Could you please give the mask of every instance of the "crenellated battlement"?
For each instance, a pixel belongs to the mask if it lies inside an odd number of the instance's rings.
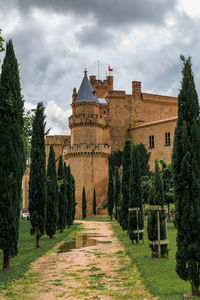
[[[113,90],[114,91],[109,91],[108,93],[109,99],[110,97],[121,98],[125,98],[126,96],[126,95],[125,91]]]
[[[111,147],[107,144],[76,144],[72,146],[66,146],[63,150],[63,154],[65,159],[67,159],[74,156],[93,155],[97,156],[98,155],[105,156],[109,156],[111,153]]]
[[[76,114],[78,115],[73,115],[69,117],[69,123],[68,121],[69,127],[70,129],[74,127],[81,126],[94,126],[104,128],[108,128],[109,126],[109,119],[108,117],[95,114]]]
[[[50,146],[51,144],[56,145],[60,145],[65,146],[70,145],[71,136],[63,135],[56,135],[52,136],[46,136],[45,143],[46,146]]]
[[[95,75],[91,75],[90,78],[90,82],[92,86],[95,91],[98,98],[104,98],[105,94],[109,91],[113,90],[113,76],[107,76],[105,80],[100,80],[95,78],[97,77]]]

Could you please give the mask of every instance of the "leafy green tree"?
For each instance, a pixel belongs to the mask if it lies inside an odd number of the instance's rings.
[[[86,198],[85,187],[83,187],[82,194],[82,217],[84,220],[87,216],[87,205]]]
[[[3,252],[3,268],[9,267],[9,259],[17,255],[18,249],[17,249],[19,226],[19,220],[21,196],[22,179],[25,168],[25,160],[23,142],[23,114],[24,104],[21,93],[18,64],[11,39],[6,45],[6,52],[2,67],[2,71],[0,81],[0,138],[1,142],[0,151],[0,248]]]
[[[116,166],[115,171],[115,177],[114,192],[114,198],[115,214],[115,219],[119,220],[118,219],[118,209],[120,196],[121,190],[121,184],[119,174],[118,168]]]
[[[45,109],[42,102],[38,103],[33,122],[32,138],[31,145],[31,156],[30,154],[31,160],[30,172],[29,187],[29,207],[31,226],[32,226],[31,230],[31,234],[36,234],[36,248],[40,247],[39,246],[39,240],[42,234],[44,234],[45,218],[46,194],[46,164],[45,141],[45,116],[44,111]]]
[[[96,215],[96,192],[94,187],[93,196],[93,214]]]
[[[139,240],[143,239],[143,234],[141,231],[139,234],[134,232],[136,230],[143,230],[144,223],[143,219],[142,200],[142,185],[141,181],[140,162],[140,158],[139,149],[137,145],[133,145],[132,147],[131,156],[131,167],[130,171],[129,188],[129,205],[128,224],[129,236],[133,243],[134,240],[138,243]],[[133,210],[133,209],[137,209],[138,210]]]
[[[128,217],[129,197],[129,179],[130,175],[131,157],[131,145],[132,143],[130,139],[126,139],[124,144],[123,153],[123,160],[122,167],[123,165],[122,184],[122,197],[121,216],[121,222],[123,230],[128,230]]]
[[[59,162],[57,174],[58,182],[58,228],[60,232],[63,232],[67,223],[67,206],[68,202],[67,195],[67,186],[66,177],[64,173],[63,163],[63,159],[61,154],[59,157]]]
[[[112,220],[114,204],[114,187],[113,178],[112,169],[110,165],[109,167],[109,176],[108,183],[107,200],[107,205],[108,213],[111,218],[111,220]]]
[[[186,59],[182,56],[181,58],[183,63],[181,88],[178,97],[178,118],[175,130],[173,153],[172,158],[173,174],[175,201],[175,219],[177,230],[177,236],[176,271],[180,278],[191,283],[192,293],[194,296],[199,295],[200,275],[200,236],[199,232],[200,228],[200,146],[200,132],[199,109],[199,104],[192,71],[191,58]]]
[[[155,172],[150,187],[149,200],[149,204],[152,205],[158,205],[163,207],[164,208],[164,198],[163,183],[162,179],[161,174],[157,160],[155,160]],[[157,217],[157,213],[155,210],[151,210],[149,214],[147,230],[148,236],[149,241],[157,241],[158,239]],[[167,237],[166,232],[165,215],[165,211],[164,210],[165,209],[159,211],[160,225],[160,239],[164,241]],[[156,245],[151,244],[149,245],[155,257],[158,257],[158,246]],[[168,253],[167,245],[163,244],[162,246],[161,244],[161,256],[163,256]]]
[[[64,163],[64,171],[66,179],[66,184],[67,184],[66,188],[67,192],[67,224],[66,224],[69,228],[72,225],[73,221],[73,205],[74,207],[73,200],[72,182],[72,180],[70,166],[66,166],[66,163]]]
[[[58,204],[57,189],[57,179],[56,170],[55,153],[53,147],[51,143],[50,147],[48,163],[47,172],[47,195],[46,216],[45,225],[46,231],[46,233],[51,239],[53,236],[56,232],[58,208]]]
[[[162,160],[160,160],[160,163],[162,167],[161,173],[163,182],[164,194],[165,199],[164,201],[168,208],[168,221],[170,221],[170,213],[169,209],[170,203],[174,203],[174,196],[173,181],[172,170],[172,166],[171,164],[167,164]]]

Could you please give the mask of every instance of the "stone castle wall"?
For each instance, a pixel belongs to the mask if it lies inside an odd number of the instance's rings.
[[[154,163],[155,159],[161,159],[165,161],[167,163],[171,163],[171,157],[173,144],[174,134],[174,130],[176,125],[177,117],[172,118],[168,119],[165,120],[148,123],[134,127],[130,129],[129,128],[130,137],[133,141],[135,143],[143,143],[148,151],[151,152],[150,161],[150,167],[153,171],[154,167]],[[153,136],[152,135],[154,136],[154,148],[150,148],[149,140],[149,136]],[[170,144],[167,145],[165,139],[165,133],[170,133]]]
[[[76,181],[76,200],[77,204],[76,209],[76,216],[81,217],[82,211],[81,205],[82,197],[82,191],[84,185],[86,190],[87,206],[87,211],[88,215],[92,215],[92,209],[93,191],[95,186],[96,192],[97,209],[106,199],[107,188],[108,178],[108,157],[111,152],[111,148],[107,145],[90,145],[84,144],[82,145],[75,145],[72,147],[66,147],[63,153],[64,159],[68,165],[70,164],[71,171]]]
[[[46,136],[45,142],[46,156],[46,165],[47,167],[49,152],[51,143],[52,144],[53,144],[54,149],[55,153],[55,157],[57,161],[57,167],[58,165],[58,161],[59,157],[63,152],[64,147],[69,146],[71,142],[71,136],[59,135],[54,135],[50,136]]]
[[[122,150],[125,137],[126,138],[131,138],[134,142],[143,143],[148,147],[149,136],[155,134],[156,136],[157,149],[151,149],[152,153],[150,160],[151,168],[154,164],[154,159],[156,156],[161,159],[161,158],[169,162],[171,161],[171,147],[161,147],[159,151],[159,145],[162,146],[163,136],[168,126],[171,133],[171,146],[173,143],[173,137],[176,121],[169,119],[176,118],[177,114],[177,98],[167,96],[142,93],[141,86],[141,82],[137,81],[132,81],[132,94],[126,94],[125,91],[119,91],[108,88],[105,94],[105,89],[107,86],[107,82],[101,81],[101,83],[92,76],[92,81],[90,76],[91,83],[96,92],[96,95],[100,97],[104,93],[109,104],[108,111],[108,115],[110,122],[110,135],[112,151]],[[148,125],[149,123],[162,121],[163,120],[168,120],[167,123],[162,125],[158,123],[154,125]],[[113,79],[111,75],[109,79],[112,83],[113,87]],[[139,138],[139,132],[144,132]],[[143,125],[146,127],[138,128]]]

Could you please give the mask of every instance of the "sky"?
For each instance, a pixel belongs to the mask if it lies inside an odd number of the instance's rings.
[[[0,26],[3,38],[7,40],[12,39],[20,70],[22,93],[25,99],[25,109],[33,109],[39,101],[43,101],[46,108],[47,128],[51,128],[50,134],[71,134],[68,125],[68,118],[71,114],[72,91],[74,87],[79,88],[86,67],[89,75],[98,75],[98,60],[99,62],[99,79],[105,79],[109,65],[113,68],[114,84],[114,89],[121,90],[131,93],[131,82],[134,80],[142,82],[142,92],[173,96],[177,97],[180,88],[182,63],[179,55],[191,56],[197,91],[200,92],[200,0],[194,0],[48,0],[0,0]],[[1,64],[5,53],[0,53]]]

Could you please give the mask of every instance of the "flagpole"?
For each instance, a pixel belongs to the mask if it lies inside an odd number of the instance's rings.
[[[99,79],[99,59],[98,61],[98,81]]]

